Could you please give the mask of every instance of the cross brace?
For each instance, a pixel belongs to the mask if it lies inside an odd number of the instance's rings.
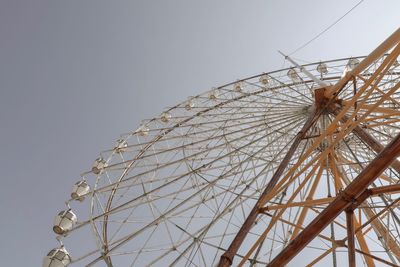
[[[321,232],[324,228],[328,226],[331,221],[348,208],[352,206],[352,204],[357,202],[357,198],[367,191],[368,186],[393,162],[396,157],[400,155],[400,134],[395,137],[391,143],[387,145],[377,157],[344,189],[328,207],[324,210],[290,243],[266,266],[273,267],[284,266]]]

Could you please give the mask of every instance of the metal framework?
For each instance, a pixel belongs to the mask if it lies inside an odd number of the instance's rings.
[[[309,64],[301,66],[287,56],[295,67],[262,74],[230,83],[189,99],[164,111],[160,116],[146,121],[135,131],[122,135],[114,148],[103,152],[92,171],[82,173],[82,180],[91,186],[85,193],[67,201],[67,206],[77,213],[78,222],[68,231],[59,230],[59,238],[71,254],[71,262],[87,266],[102,264],[108,266],[284,266],[290,262],[298,266],[400,266],[400,161],[396,160],[400,153],[400,68],[397,62],[400,51],[400,28],[367,57],[349,58]],[[89,240],[89,227],[96,242],[84,244],[88,252],[82,252],[82,240]],[[83,206],[83,197],[91,204]]]
[[[267,266],[284,266],[293,258],[340,214],[345,211],[346,215],[349,261],[349,266],[355,266],[354,210],[369,197],[368,188],[383,172],[400,155],[400,134],[385,148],[359,126],[363,120],[356,117],[358,112],[362,110],[363,104],[369,99],[364,96],[363,103],[357,97],[369,89],[368,97],[373,94],[372,90],[379,90],[378,85],[381,80],[390,70],[400,52],[400,28],[374,51],[352,70],[344,75],[337,83],[332,86],[318,83],[321,87],[314,91],[315,101],[313,106],[317,109],[318,115],[327,114],[334,114],[335,118],[328,127],[315,142],[319,145],[327,137],[332,134],[332,130],[340,127],[341,131],[346,132],[352,131],[375,151],[379,153],[352,182],[347,185],[344,190],[337,192],[336,196],[329,205],[282,250]],[[218,266],[229,266],[251,227],[255,221],[258,214],[264,213],[263,207],[267,202],[276,187],[278,179],[282,176],[283,170],[288,167],[288,162],[305,134],[313,124],[311,122],[317,117],[312,111],[308,119],[272,178],[228,249],[222,256]],[[393,50],[374,72],[370,73],[370,77],[364,80],[365,84],[360,88],[355,87],[354,98],[342,105],[342,99],[339,98],[341,90],[351,81],[355,84],[355,78],[375,61],[394,46]],[[244,263],[265,238],[270,228],[268,227],[242,260],[240,266]],[[365,107],[364,118],[384,101],[383,97],[391,97],[389,93],[383,93],[378,102]],[[340,133],[329,141],[326,150],[333,158],[335,152],[332,148]],[[392,114],[396,113],[395,109],[383,110],[388,120]],[[393,84],[390,90],[392,94],[399,88],[400,82]],[[297,166],[289,171],[287,177],[293,175],[296,170]],[[354,109],[350,118],[345,114],[350,108]],[[398,251],[398,243],[393,239],[390,243],[395,245]],[[332,170],[338,176],[344,175],[339,171]],[[298,163],[305,160],[304,156],[299,158]],[[340,120],[344,125],[337,125]],[[338,169],[338,165],[331,168]],[[331,160],[328,155],[327,162]],[[305,72],[309,77],[309,73]]]

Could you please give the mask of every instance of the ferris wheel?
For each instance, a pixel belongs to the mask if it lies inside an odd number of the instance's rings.
[[[110,150],[103,151],[88,172],[83,173],[72,189],[71,198],[66,201],[66,208],[59,212],[55,219],[53,229],[61,246],[50,251],[44,260],[43,267],[89,266],[357,266],[399,266],[400,262],[400,162],[397,158],[400,151],[400,68],[397,60],[400,52],[400,30],[398,30],[368,56],[339,59],[302,65],[287,57],[294,67],[261,74],[220,86],[163,111],[158,117],[145,121],[135,130],[121,136]]]

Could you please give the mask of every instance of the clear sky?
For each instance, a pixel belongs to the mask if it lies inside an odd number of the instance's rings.
[[[328,26],[359,1],[353,0],[330,1],[312,0],[295,1],[283,0],[268,1],[210,0],[195,1],[181,0],[136,1],[74,0],[0,0],[0,156],[1,178],[0,208],[2,217],[0,231],[2,242],[0,253],[2,266],[38,266],[49,249],[57,245],[51,229],[54,215],[61,209],[80,173],[88,169],[101,150],[111,148],[120,134],[136,129],[142,119],[154,117],[165,108],[211,88],[237,79],[287,66],[277,50],[289,53],[309,40]],[[300,63],[368,54],[377,45],[400,26],[400,0],[365,0],[361,5],[313,43],[293,55]]]

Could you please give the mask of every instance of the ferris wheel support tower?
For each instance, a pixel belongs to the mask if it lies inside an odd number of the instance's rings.
[[[269,182],[226,252],[222,255],[218,267],[225,267],[230,266],[241,245],[255,222],[258,216],[263,214],[265,205],[293,155],[308,129],[313,125],[317,117],[325,111],[336,116],[335,120],[345,122],[351,131],[378,153],[376,157],[333,201],[280,252],[267,266],[272,267],[284,266],[293,258],[342,212],[346,212],[347,224],[348,258],[350,267],[356,267],[355,253],[356,251],[354,238],[356,231],[353,218],[355,209],[371,195],[399,191],[399,185],[393,185],[379,188],[369,189],[367,188],[390,165],[400,172],[400,164],[396,159],[400,154],[400,134],[395,137],[392,142],[385,147],[355,123],[353,119],[346,116],[345,111],[355,104],[356,99],[344,103],[337,95],[347,83],[356,77],[369,66],[393,48],[393,49],[360,90],[376,86],[382,77],[387,74],[389,70],[395,62],[400,53],[400,27],[352,70],[346,73],[335,85],[318,88],[314,92],[315,101],[313,109],[303,127],[294,140],[290,148]],[[239,266],[243,265],[264,241],[269,229],[267,228],[261,235],[246,255],[242,259]],[[391,250],[400,258],[400,249],[395,241],[390,239],[385,241]],[[400,86],[398,82],[391,90],[397,90]],[[382,231],[383,227],[376,227],[377,231]],[[372,258],[374,255],[366,255]]]

